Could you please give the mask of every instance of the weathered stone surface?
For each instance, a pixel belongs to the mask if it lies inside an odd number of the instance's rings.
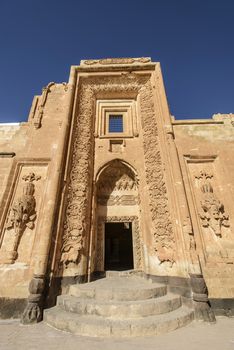
[[[208,299],[215,300],[212,305],[228,305],[227,314],[233,314],[229,308],[234,298],[234,284],[232,276],[234,272],[234,179],[234,114],[216,114],[210,120],[176,120],[171,116],[167,102],[160,65],[147,57],[85,60],[78,66],[72,66],[68,83],[49,82],[40,95],[34,97],[27,122],[18,124],[0,124],[0,275],[3,282],[0,287],[0,297],[15,300],[29,298],[25,319],[38,320],[42,319],[43,300],[49,307],[59,294],[67,293],[70,281],[90,281],[93,276],[103,276],[110,265],[112,270],[131,269],[148,276],[189,281],[185,287],[172,284],[170,288],[188,299],[188,304],[194,302],[195,317],[212,320]],[[93,298],[100,303],[104,300],[121,301],[127,298],[125,289],[94,289],[90,286],[72,286],[70,290],[73,295],[83,298]],[[136,283],[135,288],[129,293],[128,300],[152,299],[165,293],[165,286],[142,288]],[[38,275],[43,281],[40,292],[28,292],[29,284]],[[191,275],[200,275],[205,287],[202,293],[195,291]],[[160,306],[165,312],[170,309],[168,301]],[[172,327],[176,327],[176,321],[171,321]],[[132,314],[138,311],[132,306]]]
[[[193,310],[187,308],[181,304],[181,297],[174,295],[166,294],[166,288],[157,284],[144,280],[143,278],[131,276],[127,277],[111,277],[83,285],[71,286],[69,295],[59,297],[56,307],[46,310],[44,319],[49,324],[59,329],[69,331],[76,334],[91,336],[122,337],[152,335],[162,334],[174,329],[184,326],[193,320],[194,314]],[[77,293],[74,297],[74,291]]]

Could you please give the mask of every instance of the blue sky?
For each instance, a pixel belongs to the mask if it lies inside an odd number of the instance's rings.
[[[168,100],[171,112],[177,119],[190,118],[209,118],[216,112],[227,113],[234,112],[234,0],[186,0],[91,0],[87,1],[83,0],[0,0],[0,122],[26,121],[33,96],[41,93],[41,88],[51,81],[59,82],[68,81],[70,65],[79,63],[81,59],[111,57],[132,57],[151,56],[152,60],[161,62]]]

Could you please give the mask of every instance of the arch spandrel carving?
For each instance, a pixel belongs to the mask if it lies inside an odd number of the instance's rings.
[[[99,175],[97,183],[97,193],[98,197],[102,196],[109,195],[113,192],[121,192],[119,193],[128,192],[136,192],[138,185],[138,181],[137,177],[133,171],[128,166],[124,164],[121,160],[115,159],[107,164],[104,168]]]

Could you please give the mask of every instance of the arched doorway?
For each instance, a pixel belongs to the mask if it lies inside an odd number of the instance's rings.
[[[96,219],[95,260],[95,271],[114,270],[141,269],[142,265],[142,260],[141,243],[139,225],[139,206],[138,183],[136,173],[125,162],[116,159],[110,162],[103,168],[98,177],[96,184]]]

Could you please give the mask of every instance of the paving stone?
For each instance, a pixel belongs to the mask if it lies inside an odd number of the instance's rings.
[[[178,329],[172,332],[155,336],[131,337],[120,338],[116,337],[92,337],[80,336],[66,332],[57,330],[47,325],[43,322],[29,326],[24,326],[20,324],[19,320],[0,320],[0,350],[40,350],[44,349],[49,350],[138,350],[172,350],[176,349],[185,350],[206,350],[210,349],[215,350],[234,350],[234,337],[233,333],[234,325],[234,318],[221,317],[217,317],[217,323],[212,325],[202,322],[192,322],[186,327]]]

